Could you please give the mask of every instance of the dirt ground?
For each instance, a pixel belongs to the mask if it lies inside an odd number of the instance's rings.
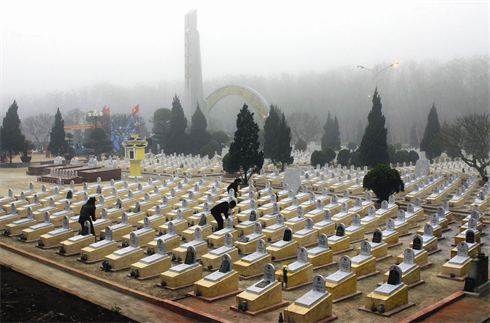
[[[409,300],[417,305],[389,318],[359,311],[359,307],[363,306],[366,295],[373,291],[382,280],[382,276],[396,260],[396,256],[402,253],[411,241],[413,235],[400,238],[403,245],[388,249],[388,254],[394,256],[377,263],[377,269],[380,274],[358,281],[357,289],[363,293],[353,298],[337,303],[333,305],[333,313],[339,317],[339,322],[396,322],[462,289],[465,282],[459,282],[440,278],[436,275],[442,272],[442,266],[450,256],[450,251],[453,247],[454,237],[459,230],[463,215],[455,214],[456,223],[450,225],[451,230],[442,234],[445,239],[439,240],[438,245],[443,251],[429,256],[429,261],[434,264],[422,270],[421,278],[426,283],[409,290]],[[76,257],[63,257],[56,254],[55,250],[41,250],[34,245],[21,242],[15,238],[0,236],[0,241],[63,264],[146,293],[161,298],[173,300],[188,306],[237,322],[247,322],[253,319],[249,316],[231,311],[229,307],[235,304],[235,297],[230,297],[211,304],[185,296],[188,292],[193,291],[191,287],[176,291],[172,291],[156,287],[157,279],[138,281],[127,277],[127,272],[105,273],[100,268],[100,264],[93,264],[89,265],[76,261]],[[0,169],[1,189],[2,194],[10,187],[14,189],[14,194],[25,188],[31,180],[37,189],[41,184],[35,182],[35,177],[25,175],[25,168],[17,169]],[[283,291],[283,299],[291,303],[311,289],[311,285],[291,291]],[[254,322],[276,322],[283,308],[253,318]],[[471,321],[480,321],[489,316],[488,307],[482,306],[473,310]],[[338,270],[338,265],[315,270],[314,275],[320,274],[327,276]],[[487,234],[481,238],[484,243],[481,251],[490,254],[490,239]],[[243,289],[257,282],[260,278],[240,281],[239,287]],[[355,256],[357,252],[354,250],[343,254],[334,256],[334,261],[338,262],[342,255]],[[479,300],[483,305],[490,304],[489,296]],[[282,263],[274,263],[277,270],[281,267]],[[490,217],[485,215],[484,221],[489,221]],[[359,242],[351,246],[355,248],[359,247]],[[210,271],[204,270],[204,275],[209,275]],[[412,234],[418,229],[411,229]],[[365,238],[372,239],[367,234]],[[144,175],[145,179],[151,175]],[[432,213],[428,211],[426,216]]]
[[[113,310],[109,310],[43,283],[1,265],[1,316],[0,318],[2,322],[136,322],[118,313],[116,306]]]

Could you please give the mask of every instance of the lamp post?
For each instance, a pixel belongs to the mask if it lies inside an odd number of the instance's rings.
[[[376,79],[376,87],[377,87],[379,80],[379,74],[391,67],[395,67],[399,65],[397,62],[394,62],[394,63],[380,70],[379,70],[378,66],[376,66],[376,70],[373,70],[360,65],[357,66],[357,68],[362,69],[368,70],[374,74],[373,81],[375,77]]]
[[[93,117],[94,119],[94,130],[97,126],[96,124],[97,122],[97,117],[104,115],[100,112],[94,109],[94,110],[88,112],[87,114],[89,117]]]

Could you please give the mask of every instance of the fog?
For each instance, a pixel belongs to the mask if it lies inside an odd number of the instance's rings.
[[[389,127],[404,125],[401,131],[405,132],[415,121],[422,132],[429,108],[434,101],[442,119],[450,119],[463,111],[488,111],[489,2],[387,2],[306,2],[204,1],[198,2],[42,1],[31,2],[1,1],[1,117],[13,100],[17,100],[21,117],[45,111],[52,113],[60,106],[62,113],[76,107],[85,110],[110,106],[112,113],[129,113],[136,104],[140,104],[140,113],[148,119],[156,108],[170,107],[173,94],[183,97],[184,71],[184,16],[190,9],[197,9],[205,97],[217,88],[231,83],[250,86],[262,94],[270,103],[277,104],[287,113],[297,110],[308,110],[324,122],[328,110],[338,115],[344,141],[355,135],[349,129],[356,126],[360,119],[364,122],[371,105],[369,97],[376,85],[368,71],[355,68],[360,65],[375,69],[399,61],[399,66],[384,71],[378,84]],[[218,104],[210,117],[217,118],[218,127],[230,130],[243,100],[230,98]],[[404,113],[409,115],[410,125],[405,122]]]

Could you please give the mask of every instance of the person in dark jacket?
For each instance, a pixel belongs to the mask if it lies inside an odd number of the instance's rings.
[[[96,201],[95,197],[90,197],[87,202],[87,203],[83,205],[80,211],[79,222],[82,228],[82,235],[86,235],[89,233],[84,230],[84,225],[85,221],[89,221],[90,222],[90,226],[91,234],[95,235],[92,219],[94,222],[96,219],[95,213],[96,207],[95,203]]]
[[[219,204],[218,204],[211,209],[211,213],[218,224],[217,230],[220,230],[224,228],[223,223],[224,225],[224,222],[221,214],[224,214],[226,219],[227,218],[232,214],[232,209],[236,206],[236,202],[233,200],[230,202],[223,202]]]
[[[230,189],[234,189],[235,197],[236,198],[237,198],[238,186],[242,182],[240,178],[236,178],[227,188],[227,192],[229,193]]]

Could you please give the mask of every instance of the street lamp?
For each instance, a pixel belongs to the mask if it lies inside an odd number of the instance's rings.
[[[360,65],[357,66],[357,68],[362,69],[368,70],[374,74],[373,81],[375,77],[376,79],[376,86],[378,85],[379,79],[379,74],[383,72],[385,70],[391,67],[395,67],[399,65],[397,62],[395,62],[390,65],[380,70],[379,70],[377,65],[376,67],[376,71],[373,70]]]
[[[94,129],[96,128],[97,118],[98,117],[103,115],[103,113],[98,111],[94,109],[94,110],[88,112],[87,114],[89,117],[93,117],[94,119]]]

